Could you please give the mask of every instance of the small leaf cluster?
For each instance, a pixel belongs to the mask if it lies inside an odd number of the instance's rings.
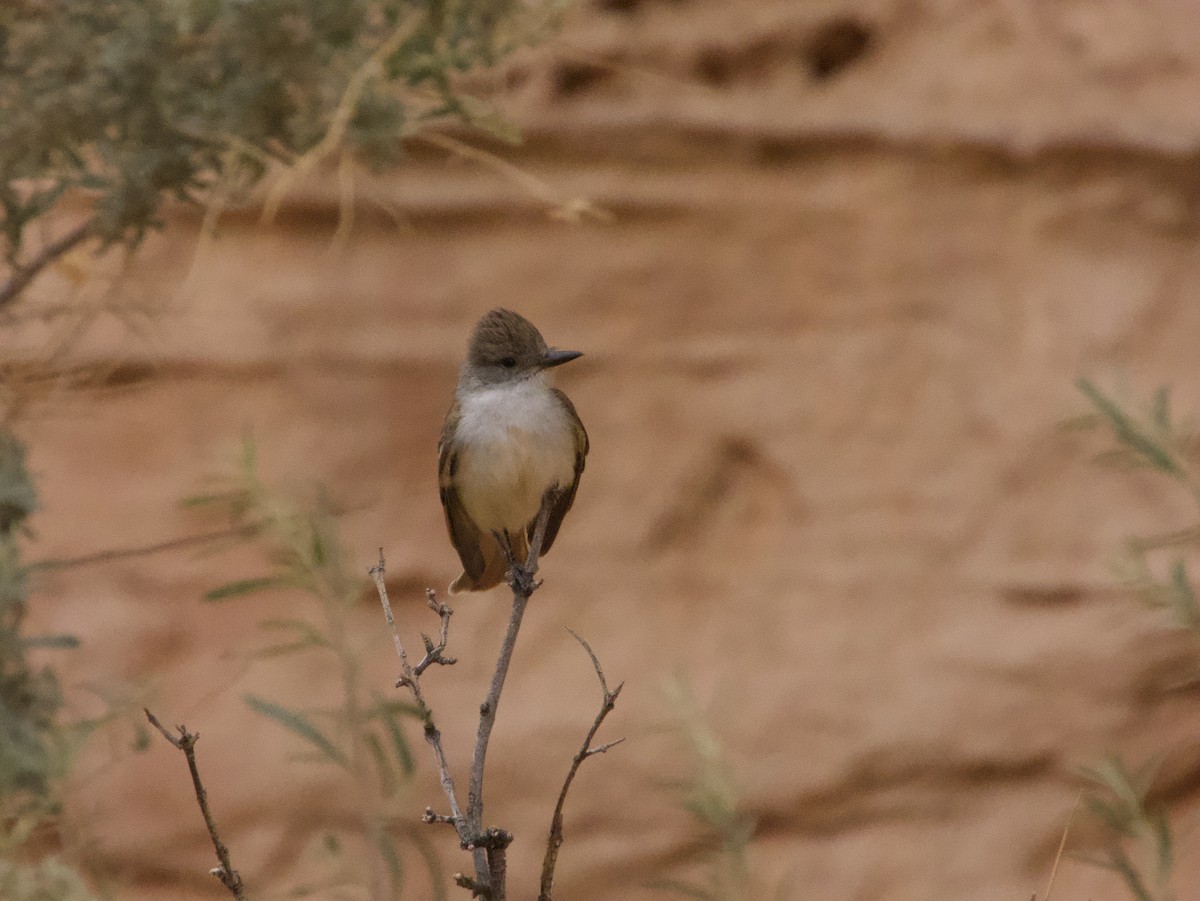
[[[1090,813],[1115,838],[1107,847],[1104,857],[1090,861],[1118,873],[1136,901],[1172,901],[1169,881],[1174,861],[1174,842],[1165,807],[1147,800],[1155,768],[1153,764],[1131,772],[1120,758],[1111,755],[1096,766],[1080,770],[1086,782],[1084,802]]]
[[[71,746],[77,736],[59,721],[62,698],[59,681],[52,667],[35,665],[29,652],[36,648],[70,648],[79,643],[71,636],[29,636],[23,629],[28,606],[27,570],[20,558],[19,538],[28,532],[28,518],[37,510],[37,494],[25,462],[25,446],[10,432],[0,428],[0,898],[22,901],[81,901],[92,898],[77,872],[57,857],[28,852],[58,813],[58,791],[71,755]],[[76,724],[75,729],[82,736],[90,728],[90,724]]]
[[[1109,833],[1104,856],[1091,861],[1117,872],[1135,901],[1173,901],[1170,880],[1174,864],[1174,837],[1165,806],[1150,800],[1150,789],[1156,767],[1154,763],[1132,771],[1120,757],[1110,756],[1099,764],[1081,771],[1086,784],[1083,800],[1096,821]],[[1126,402],[1100,390],[1093,382],[1082,378],[1076,385],[1095,410],[1075,423],[1087,427],[1104,427],[1116,445],[1098,456],[1099,462],[1160,473],[1188,495],[1200,513],[1200,483],[1196,463],[1199,446],[1195,429],[1173,417],[1168,389],[1160,387],[1146,403]],[[1184,555],[1200,544],[1200,518],[1192,524],[1164,534],[1129,538],[1119,574],[1151,606],[1169,611],[1177,628],[1200,632],[1200,609]],[[1157,575],[1152,556],[1168,548],[1174,551],[1164,576]]]
[[[749,863],[749,852],[754,830],[754,820],[744,812],[735,775],[720,740],[706,723],[688,683],[679,677],[667,682],[664,691],[668,703],[673,710],[679,730],[697,766],[691,779],[676,786],[683,794],[683,806],[707,835],[713,844],[707,859],[707,874],[705,880],[697,882],[673,879],[655,881],[652,886],[680,896],[712,901],[736,901],[755,896]]]
[[[299,653],[318,653],[333,659],[342,694],[334,707],[298,707],[250,693],[244,697],[249,708],[286,731],[305,749],[305,757],[339,767],[359,798],[376,797],[361,810],[361,831],[390,875],[392,895],[398,897],[403,879],[402,857],[397,841],[397,832],[407,837],[428,865],[435,885],[441,886],[441,871],[426,844],[403,826],[414,819],[411,811],[400,810],[401,790],[415,772],[415,762],[403,721],[421,718],[414,704],[387,698],[365,687],[360,673],[365,642],[351,632],[351,617],[361,596],[362,576],[349,573],[331,504],[321,491],[311,502],[298,502],[265,485],[258,474],[257,452],[252,438],[244,442],[237,474],[222,481],[219,490],[187,499],[188,506],[221,507],[231,515],[241,541],[253,541],[268,550],[273,568],[264,575],[234,580],[205,594],[207,601],[224,602],[266,590],[288,590],[298,594],[297,617],[263,619],[259,626],[271,639],[255,656],[269,659]],[[341,849],[341,841],[327,835],[327,849]]]
[[[93,234],[107,244],[136,245],[159,221],[163,200],[201,201],[216,187],[245,189],[259,181],[273,161],[288,164],[313,149],[342,116],[339,145],[373,166],[396,162],[403,136],[438,120],[471,120],[472,101],[455,86],[457,74],[491,64],[540,33],[547,10],[513,0],[17,0],[0,5],[0,205],[7,262],[17,266],[31,225],[82,190],[90,200]]]
[[[35,668],[27,655],[32,642],[22,628],[27,609],[27,585],[17,542],[37,504],[36,494],[25,464],[25,447],[9,432],[0,432],[0,819],[21,815],[29,805],[37,806],[48,795],[54,771],[53,747],[56,716],[62,701],[58,680],[50,668]]]
[[[8,901],[95,901],[96,897],[90,892],[81,876],[55,856],[38,861],[28,861],[0,859],[0,897]]]
[[[1198,444],[1194,430],[1173,418],[1168,389],[1160,387],[1142,410],[1135,403],[1123,403],[1102,391],[1089,380],[1080,379],[1077,386],[1096,411],[1076,420],[1074,424],[1083,427],[1105,427],[1116,444],[1098,456],[1097,461],[1106,464],[1161,473],[1189,495],[1196,506],[1200,518],[1200,478],[1194,465]],[[1169,611],[1178,627],[1200,631],[1200,608],[1182,551],[1200,545],[1200,523],[1199,519],[1190,526],[1159,535],[1131,537],[1126,544],[1126,553],[1119,567],[1120,575],[1149,605]],[[1157,575],[1151,555],[1169,547],[1177,552],[1167,564],[1165,576]]]

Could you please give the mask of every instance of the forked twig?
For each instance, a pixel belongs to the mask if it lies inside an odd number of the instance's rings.
[[[551,901],[552,884],[559,851],[563,842],[563,812],[567,795],[582,762],[595,755],[600,754],[623,742],[624,737],[598,746],[591,745],[605,717],[613,710],[624,683],[619,684],[614,690],[610,691],[598,659],[587,641],[572,630],[567,629],[588,653],[601,686],[603,697],[601,707],[579,750],[574,757],[558,797],[548,838],[542,869],[538,901]]]
[[[82,223],[47,245],[27,264],[16,266],[7,281],[0,285],[0,308],[7,306],[24,290],[45,267],[64,255],[93,234],[96,224],[96,220],[92,219]]]
[[[149,710],[143,709],[150,723],[175,747],[184,752],[190,771],[196,797],[210,837],[217,855],[219,865],[211,871],[238,901],[245,901],[244,889],[241,877],[232,865],[229,852],[220,837],[208,804],[206,791],[202,783],[195,756],[195,745],[199,737],[198,733],[189,732],[184,725],[177,725],[178,738],[171,734]]]
[[[448,606],[438,603],[432,590],[427,590],[427,601],[441,619],[441,643],[433,648],[426,638],[427,653],[416,669],[410,666],[392,611],[385,584],[385,561],[382,548],[378,563],[369,570],[375,582],[387,622],[392,632],[395,647],[401,663],[402,674],[396,685],[409,688],[417,704],[426,740],[433,750],[441,784],[451,809],[451,817],[438,816],[428,809],[424,820],[428,822],[446,822],[454,826],[464,847],[471,847],[473,835],[458,803],[454,782],[441,741],[441,735],[434,723],[432,712],[425,700],[420,685],[420,675],[432,662],[447,665],[455,663],[454,658],[444,658],[441,653],[446,643],[449,619],[453,611]]]
[[[489,901],[506,901],[506,852],[513,836],[504,829],[483,827],[483,787],[487,750],[523,616],[530,597],[541,584],[536,575],[554,498],[547,494],[530,540],[527,558],[523,564],[512,557],[511,547],[498,536],[508,553],[510,567],[506,577],[513,592],[512,610],[487,696],[480,708],[480,719],[472,762],[466,811],[460,807],[441,740],[420,687],[420,677],[431,664],[449,665],[456,661],[443,653],[447,643],[450,608],[438,602],[432,589],[427,591],[428,606],[440,616],[441,626],[438,644],[423,634],[426,656],[414,666],[410,664],[393,616],[384,581],[385,564],[381,548],[379,561],[371,570],[403,670],[397,685],[407,687],[412,693],[425,726],[425,735],[434,752],[442,786],[452,813],[444,816],[427,807],[423,819],[427,823],[446,823],[455,827],[462,848],[472,851],[475,875],[455,874],[454,883]],[[593,661],[604,695],[604,704],[571,768],[556,807],[546,865],[543,869],[543,898],[548,898],[558,848],[562,843],[562,810],[568,789],[583,759],[605,751],[621,740],[594,747],[590,745],[601,723],[613,707],[622,687],[609,691],[598,661],[585,641],[577,636]]]

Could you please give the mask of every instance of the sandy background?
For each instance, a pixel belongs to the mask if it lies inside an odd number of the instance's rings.
[[[435,443],[471,323],[495,304],[523,311],[553,344],[587,352],[560,374],[592,436],[587,471],[527,619],[492,748],[488,820],[511,828],[514,897],[530,897],[559,778],[593,716],[599,691],[568,626],[587,637],[624,693],[602,736],[628,741],[585,767],[571,801],[557,897],[581,901],[667,897],[651,880],[704,877],[711,849],[669,785],[697,771],[662,685],[682,674],[725,752],[753,830],[750,897],[896,901],[1023,901],[1043,889],[1080,785],[1073,770],[1110,752],[1166,759],[1156,792],[1181,830],[1178,897],[1200,894],[1200,860],[1187,840],[1200,784],[1196,647],[1115,583],[1110,566],[1127,534],[1188,526],[1189,508],[1155,477],[1094,468],[1096,441],[1060,428],[1085,407],[1072,382],[1083,374],[1142,396],[1168,382],[1182,411],[1199,409],[1200,6],[1167,0],[783,2],[608,0],[580,4],[554,42],[522,54],[485,83],[526,137],[518,148],[489,145],[537,186],[423,145],[390,177],[358,176],[353,231],[335,242],[340,207],[332,174],[300,187],[272,227],[236,215],[198,252],[198,216],[179,210],[116,289],[118,304],[159,310],[133,327],[103,313],[71,359],[94,374],[37,402],[22,425],[44,498],[29,556],[49,559],[152,544],[220,528],[219,518],[178,505],[209,474],[229,471],[246,428],[256,434],[263,477],[276,485],[327,485],[363,596],[349,619],[371,685],[387,694],[398,670],[365,571],[383,544],[394,598],[408,636],[434,628],[421,594],[458,574],[437,501]],[[263,570],[255,549],[202,554],[191,548],[70,568],[38,578],[34,626],[79,634],[83,648],[62,657],[74,713],[95,715],[114,699],[196,728],[214,810],[255,897],[270,897],[325,869],[314,846],[325,831],[354,822],[355,798],[333,768],[299,758],[297,741],[243,705],[246,692],[297,705],[330,703],[339,688],[319,655],[258,660],[263,620],[310,610],[288,592],[205,605],[204,590]],[[221,897],[181,759],[160,740],[136,753],[130,719],[120,719],[87,746],[68,797],[66,842],[125,899]],[[457,600],[451,647],[462,663],[427,678],[459,777],[508,609],[502,590]],[[1069,860],[1060,868],[1055,901],[1126,897],[1110,873]],[[417,729],[410,730],[420,768],[401,800],[412,829],[426,804],[444,808]],[[468,867],[446,831],[424,832],[449,872]],[[419,854],[407,852],[410,897],[428,897]],[[555,215],[582,198],[609,215],[572,222]],[[1098,835],[1080,825],[1071,846],[1085,851]]]

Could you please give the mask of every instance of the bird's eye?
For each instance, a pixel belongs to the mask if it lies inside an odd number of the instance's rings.
[[[501,358],[500,363],[503,367],[507,369],[512,369],[516,367],[517,362],[515,358],[510,356],[510,357]]]

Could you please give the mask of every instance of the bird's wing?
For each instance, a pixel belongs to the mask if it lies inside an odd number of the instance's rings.
[[[568,413],[574,432],[576,453],[573,480],[569,486],[563,486],[553,501],[541,550],[543,555],[550,550],[563,519],[573,503],[580,478],[585,466],[585,461],[589,448],[589,439],[585,428],[569,398],[561,390],[553,389],[553,393]],[[527,534],[531,540],[536,527],[536,518],[527,526]]]
[[[452,440],[453,433],[457,425],[457,417],[452,410],[446,421],[439,443],[439,491],[449,535],[462,563],[465,573],[473,581],[479,581],[488,565],[482,552],[482,533],[468,514],[458,493],[455,482],[459,459],[459,449]]]

